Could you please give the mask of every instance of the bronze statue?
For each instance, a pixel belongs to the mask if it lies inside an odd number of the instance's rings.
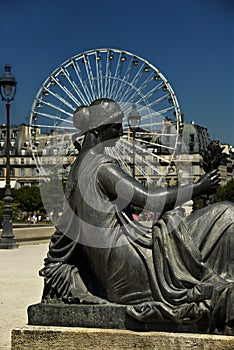
[[[149,190],[122,170],[116,160],[104,154],[105,146],[112,147],[122,134],[122,122],[123,114],[118,104],[108,99],[95,100],[90,106],[79,107],[74,115],[74,125],[85,135],[82,147],[76,142],[79,153],[72,166],[67,183],[64,210],[56,226],[56,230],[52,237],[44,267],[39,274],[44,277],[45,283],[42,303],[89,304],[106,304],[111,303],[127,305],[127,314],[141,322],[155,323],[169,321],[176,323],[189,323],[196,322],[207,314],[211,332],[218,328],[222,333],[226,327],[233,328],[234,324],[234,219],[233,203],[225,202],[217,203],[197,211],[187,218],[182,218],[180,211],[174,208],[195,197],[217,188],[220,182],[218,171],[214,170],[201,177],[197,183],[165,189]],[[130,218],[130,206],[135,206],[162,213],[150,230]]]

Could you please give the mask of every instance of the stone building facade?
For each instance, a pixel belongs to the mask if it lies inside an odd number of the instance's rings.
[[[196,181],[203,173],[202,165],[203,155],[210,140],[207,129],[193,123],[189,124],[185,122],[181,135],[181,139],[177,140],[177,150],[172,154],[165,145],[167,143],[173,147],[173,140],[168,137],[164,138],[159,134],[148,134],[139,129],[136,134],[136,149],[135,168],[136,178],[141,182],[149,186],[153,186],[163,179],[162,174],[166,174],[164,180],[168,185],[172,186]],[[73,160],[73,154],[64,161],[64,157],[69,154],[70,136],[67,134],[59,134],[53,131],[48,135],[41,133],[40,128],[22,124],[11,128],[10,133],[10,160],[11,186],[17,188],[24,186],[38,186],[40,180],[39,175],[46,177],[46,169],[56,171],[59,169],[60,175],[67,176],[65,163]],[[225,156],[223,162],[220,167],[221,179],[221,185],[224,185],[234,177],[234,149],[228,145],[223,145]],[[6,128],[3,124],[0,128],[0,187],[5,187],[6,157],[5,158],[6,138]],[[35,160],[34,151],[40,155],[40,161],[44,162],[42,166],[44,173],[40,175]],[[124,161],[128,163],[132,167],[131,163],[126,152]],[[168,127],[173,129],[173,123],[167,123],[167,132],[170,134]],[[130,140],[129,130],[125,137]],[[129,141],[129,152],[131,152],[130,146],[131,142]],[[173,162],[169,165],[170,161],[173,156]]]
[[[31,129],[30,127],[24,124],[19,125],[21,126],[14,126],[10,128],[10,165],[11,187],[18,188],[24,186],[29,186],[38,185],[38,175],[36,166],[33,158],[31,149],[30,144],[32,136]],[[6,150],[6,128],[3,124],[0,128],[0,186],[3,187],[5,186],[6,160],[5,154]],[[37,136],[41,135],[40,134],[40,129],[37,129]]]

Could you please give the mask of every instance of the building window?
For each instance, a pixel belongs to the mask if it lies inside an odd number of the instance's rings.
[[[194,169],[192,165],[190,168],[189,166],[189,174],[190,176],[194,175]]]
[[[15,175],[15,169],[14,168],[10,168],[10,175],[13,176]]]
[[[190,141],[193,142],[194,142],[194,134],[190,134]]]
[[[4,177],[4,169],[2,168],[0,168],[0,176]]]
[[[30,176],[35,177],[33,176],[37,176],[37,171],[36,170],[38,169],[34,168],[30,168]]]
[[[189,146],[190,152],[193,152],[194,150],[194,134],[190,134],[190,141]]]
[[[20,171],[20,176],[23,177],[25,176],[25,168],[21,168]]]
[[[15,131],[13,131],[11,135],[12,138],[16,138],[17,136],[17,132]]]

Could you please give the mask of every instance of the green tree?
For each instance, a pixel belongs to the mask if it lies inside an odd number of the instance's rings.
[[[218,202],[223,201],[227,201],[234,202],[234,178],[227,183],[227,185],[221,187],[221,185],[217,190],[217,200]],[[194,208],[199,209],[203,208],[205,204],[207,197],[206,195],[202,196],[201,196],[194,199]]]
[[[218,197],[218,201],[223,201],[227,200],[233,202],[234,202],[234,178],[227,183],[227,185],[223,186],[218,188],[217,193]]]
[[[30,187],[28,186],[24,186],[24,187],[17,189],[12,190],[12,195],[15,201],[19,203],[19,208],[22,210],[27,212],[40,211],[44,210],[44,207],[41,198],[40,192],[40,188],[35,186]]]

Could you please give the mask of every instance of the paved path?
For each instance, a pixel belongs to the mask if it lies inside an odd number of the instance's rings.
[[[3,350],[10,349],[10,343],[11,329],[17,326],[22,326],[27,324],[27,307],[32,304],[40,302],[43,286],[43,279],[38,274],[39,269],[43,266],[43,259],[45,258],[48,246],[48,242],[43,244],[27,245],[11,250],[6,250],[0,249],[0,349]]]

